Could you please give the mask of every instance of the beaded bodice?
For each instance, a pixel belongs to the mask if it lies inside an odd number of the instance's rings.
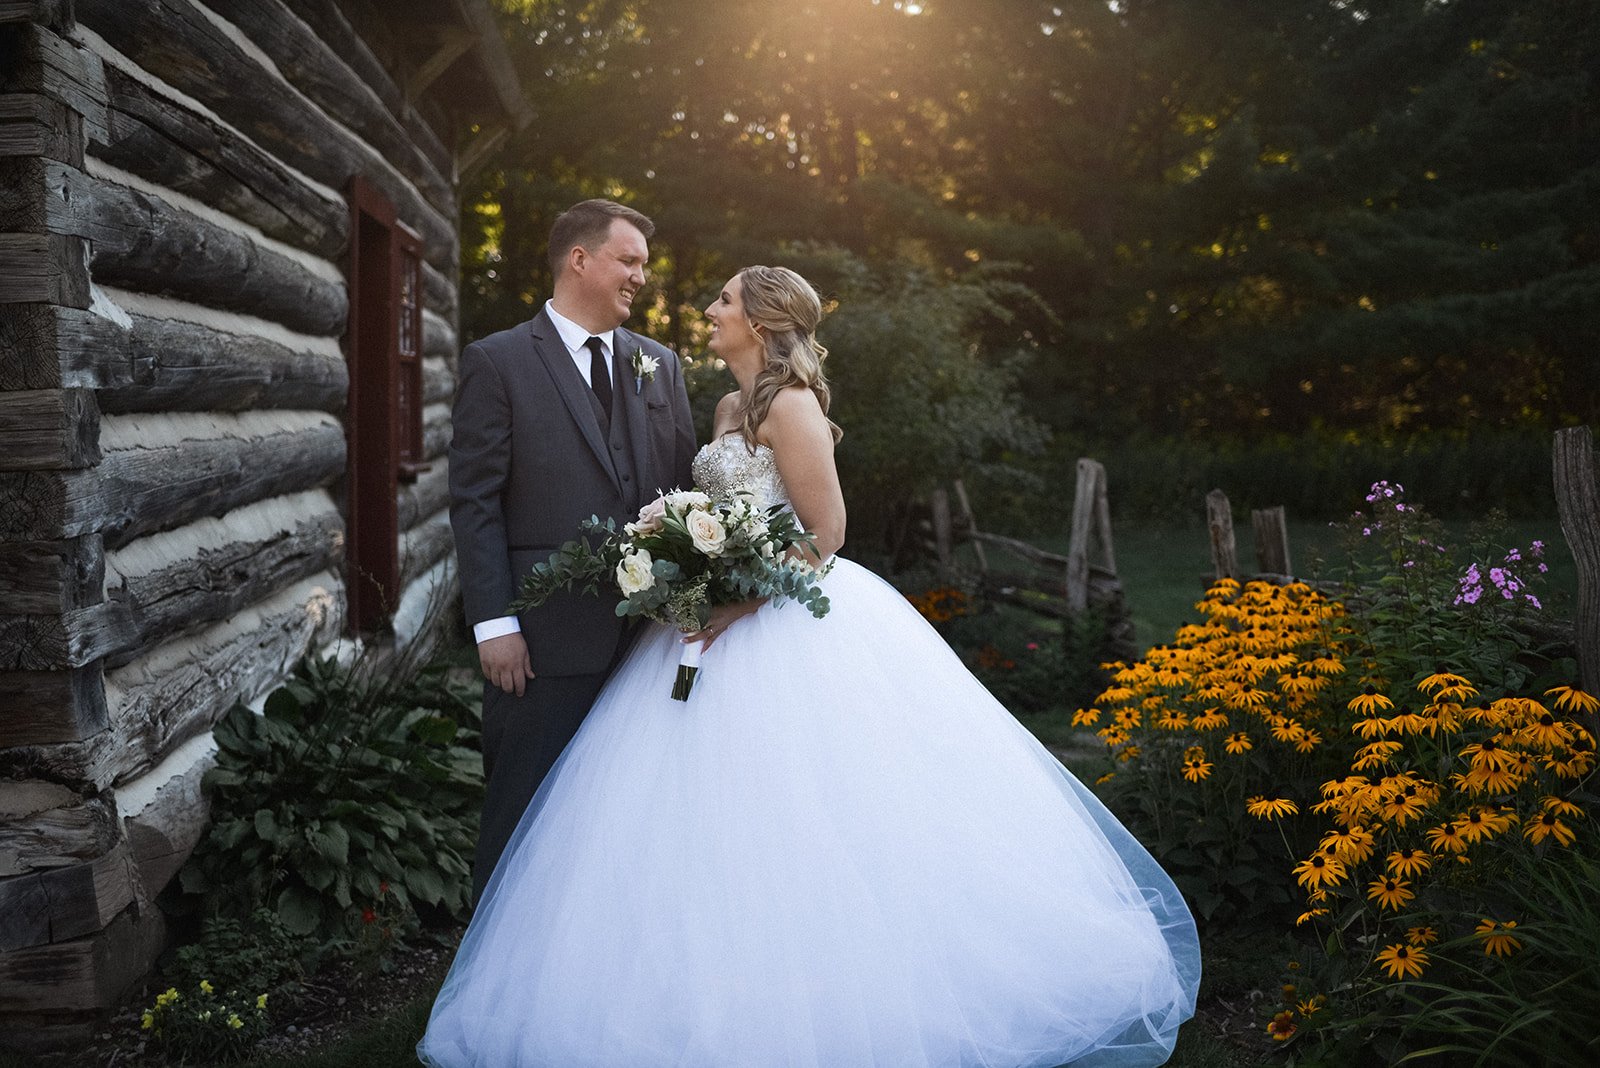
[[[757,443],[753,452],[747,447],[741,434],[733,431],[700,448],[691,464],[695,485],[715,499],[728,499],[738,492],[750,493],[759,509],[788,503],[789,497],[778,471],[774,454],[769,447]]]

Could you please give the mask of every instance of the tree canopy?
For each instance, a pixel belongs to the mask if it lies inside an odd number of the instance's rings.
[[[1175,435],[1295,434],[1308,428],[1377,433],[1557,425],[1600,413],[1600,263],[1599,19],[1587,0],[753,0],[502,0],[512,49],[539,116],[467,193],[464,283],[469,334],[524,318],[548,290],[543,243],[554,213],[583,196],[611,195],[656,219],[654,292],[641,326],[692,356],[699,349],[693,310],[736,267],[830,246],[923,300],[982,293],[981,309],[940,327],[988,365],[1019,373],[1018,402],[1045,426],[1078,439],[1111,439],[1136,431]],[[1018,447],[990,436],[967,451]],[[835,360],[848,358],[850,339],[836,338]]]

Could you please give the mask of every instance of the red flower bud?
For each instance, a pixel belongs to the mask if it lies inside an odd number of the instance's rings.
[[[372,908],[368,907],[363,909],[362,914],[362,922],[365,924],[371,924],[375,922],[376,918],[376,913]]]

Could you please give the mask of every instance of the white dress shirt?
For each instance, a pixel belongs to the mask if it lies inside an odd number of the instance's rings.
[[[591,374],[592,360],[586,341],[592,336],[597,336],[601,339],[607,374],[611,374],[612,350],[612,331],[597,335],[592,335],[583,327],[556,311],[552,301],[547,300],[544,309],[569,353],[583,381],[592,388]],[[520,632],[520,623],[515,615],[487,619],[473,626],[475,642],[481,643],[492,638]]]

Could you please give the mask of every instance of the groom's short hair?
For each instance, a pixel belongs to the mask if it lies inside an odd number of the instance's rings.
[[[613,220],[620,219],[634,225],[648,240],[655,231],[655,224],[642,213],[632,208],[604,199],[590,199],[574,205],[558,216],[551,230],[548,252],[552,278],[559,278],[571,249],[580,246],[591,252],[607,239]]]

